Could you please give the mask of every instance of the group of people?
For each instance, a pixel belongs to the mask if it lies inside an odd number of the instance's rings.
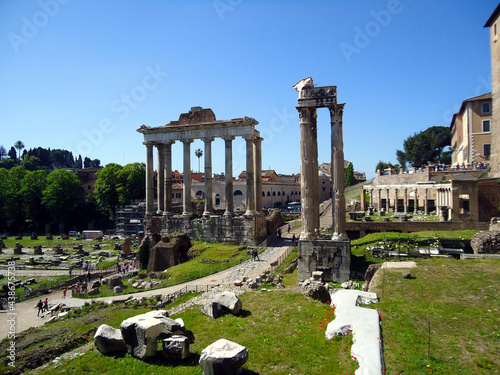
[[[48,298],[47,298],[43,301],[40,299],[36,306],[34,306],[38,308],[38,312],[37,316],[40,316],[40,311],[43,315],[44,312],[48,312],[49,310],[48,302]]]

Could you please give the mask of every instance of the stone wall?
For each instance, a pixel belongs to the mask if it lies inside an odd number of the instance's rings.
[[[480,208],[479,215],[479,221],[485,221],[489,220],[493,217],[500,216],[500,185],[496,181],[496,179],[487,179],[478,181],[478,203]]]
[[[204,216],[198,219],[190,219],[186,216],[179,215],[169,216],[165,215],[161,216],[154,216],[149,219],[145,219],[146,229],[154,244],[158,243],[162,236],[177,232],[186,233],[190,238],[210,242],[229,243],[244,246],[256,246],[268,236],[266,217],[261,213],[251,216],[244,215],[238,216],[212,215],[208,217]]]
[[[350,272],[350,258],[351,254],[349,241],[316,240],[312,241],[308,240],[300,240],[298,243],[298,275],[299,281],[303,281],[311,277],[314,271],[323,271],[324,281],[343,282],[349,280]]]

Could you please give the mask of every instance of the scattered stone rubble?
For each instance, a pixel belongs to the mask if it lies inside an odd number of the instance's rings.
[[[474,234],[471,240],[471,246],[475,254],[496,254],[500,252],[500,231],[485,231]]]
[[[97,330],[94,336],[94,343],[97,349],[104,355],[119,355],[127,352],[136,358],[144,360],[157,355],[158,340],[162,340],[162,354],[168,360],[183,360],[190,357],[190,343],[194,342],[194,335],[186,329],[182,319],[171,319],[167,310],[154,310],[147,313],[138,315],[124,320],[120,325],[120,330],[105,324],[101,325]],[[241,371],[241,367],[248,359],[248,349],[238,344],[224,339],[220,339],[203,350],[199,362],[205,375],[237,374]],[[225,291],[216,295],[211,294],[208,298],[216,298],[218,304],[233,313],[239,313],[241,309],[241,302],[235,293]]]

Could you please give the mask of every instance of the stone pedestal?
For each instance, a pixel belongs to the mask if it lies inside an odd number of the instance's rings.
[[[311,277],[314,272],[319,271],[323,272],[324,281],[343,282],[349,280],[350,272],[350,258],[351,254],[350,247],[350,241],[316,240],[299,240],[298,245],[298,275],[299,281],[303,281]]]

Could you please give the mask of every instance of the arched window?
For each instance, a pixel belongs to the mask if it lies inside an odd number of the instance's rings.
[[[221,201],[221,199],[220,194],[216,194],[215,197],[215,205],[218,206],[220,205]]]
[[[281,194],[279,190],[277,195],[280,196],[281,196]]]
[[[272,194],[274,196],[276,196],[276,192],[274,190]]]
[[[266,192],[262,191],[262,196],[265,197],[265,193]]]
[[[203,198],[203,191],[199,190],[195,193],[195,197],[198,199]]]
[[[267,192],[267,196],[270,196],[271,195],[269,191]]]
[[[240,190],[235,190],[234,192],[234,196],[239,196],[243,195],[242,191]]]

